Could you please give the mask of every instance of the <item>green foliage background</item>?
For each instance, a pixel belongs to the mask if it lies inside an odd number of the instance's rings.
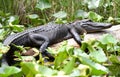
[[[2,44],[2,42],[5,38],[8,35],[23,31],[25,28],[32,27],[47,23],[51,21],[55,21],[58,23],[64,23],[71,22],[75,20],[88,18],[94,21],[101,22],[110,22],[114,24],[116,24],[120,23],[120,10],[119,12],[120,4],[119,6],[120,0],[0,0],[0,52],[0,58],[4,52],[6,52],[10,49]],[[31,62],[21,62],[20,66],[22,66],[19,68],[15,66],[5,66],[0,68],[0,76],[5,77],[31,77],[52,76],[68,76],[75,77],[73,76],[88,77],[103,77],[107,76],[114,77],[119,77],[120,75],[119,71],[120,64],[119,55],[120,57],[119,51],[120,53],[120,42],[110,35],[105,35],[99,40],[95,40],[84,42],[82,42],[82,44],[81,48],[76,49],[76,48],[68,46],[66,42],[55,52],[54,53],[54,49],[52,49],[48,48],[47,50],[55,56],[54,66],[49,63],[46,66],[42,59],[42,57],[40,60]],[[21,59],[23,59],[23,57],[18,53],[14,53]],[[17,47],[24,51],[26,49],[21,46]],[[86,49],[88,49],[88,51],[86,54]],[[34,58],[30,56],[29,58]]]
[[[53,18],[53,14],[54,14],[60,11],[64,11],[67,15],[66,18],[68,21],[72,21],[77,18],[81,19],[81,13],[87,12],[91,11],[96,13],[99,14],[99,15],[104,17],[104,19],[109,19],[107,18],[111,17],[115,20],[119,20],[120,14],[120,10],[119,12],[120,4],[119,6],[120,1],[118,0],[0,0],[1,5],[0,6],[0,10],[4,12],[5,13],[12,13],[10,14],[19,16],[19,21],[20,19],[19,23],[22,24],[31,24],[31,23],[33,24],[34,23],[30,21],[26,16],[32,14],[37,14],[39,17],[41,21],[42,22],[38,24],[42,24],[45,23],[49,21],[55,20],[54,16]],[[83,17],[82,15],[82,18],[85,18],[85,16]]]

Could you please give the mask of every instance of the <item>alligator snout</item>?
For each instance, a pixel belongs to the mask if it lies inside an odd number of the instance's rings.
[[[113,26],[114,25],[110,23],[106,23],[105,26],[105,28],[109,28]]]
[[[90,24],[90,26],[97,27],[103,29],[109,28],[113,26],[112,25],[111,23],[102,23],[94,22]]]
[[[84,28],[87,32],[91,32],[102,31],[104,29],[106,29],[112,27],[112,24],[110,23],[105,23],[93,22],[87,22],[83,24],[82,23],[82,28]]]

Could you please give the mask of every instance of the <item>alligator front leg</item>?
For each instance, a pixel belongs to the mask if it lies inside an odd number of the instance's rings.
[[[46,51],[46,49],[48,46],[50,42],[48,37],[45,36],[37,33],[29,33],[29,36],[30,40],[31,40],[35,43],[41,47],[39,48],[40,52],[44,55],[42,56],[48,56],[49,58],[53,58],[53,56],[51,56],[51,54]],[[43,42],[43,43],[42,44],[42,42]]]
[[[72,28],[70,31],[70,32],[77,43],[81,46],[81,40],[80,36],[77,32],[75,28]]]

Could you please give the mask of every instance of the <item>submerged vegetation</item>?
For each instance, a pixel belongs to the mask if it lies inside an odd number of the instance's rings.
[[[19,68],[14,65],[15,66],[2,66],[0,69],[0,77],[31,77],[60,76],[65,77],[69,76],[74,77],[102,77],[106,76],[115,77],[119,77],[120,75],[119,70],[120,72],[120,52],[120,41],[115,39],[114,37],[108,34],[105,34],[101,39],[97,40],[82,41],[82,45],[80,48],[76,48],[71,46],[68,46],[67,41],[64,41],[60,48],[56,50],[50,48],[46,49],[55,57],[55,61],[50,63],[51,62],[43,62],[44,58],[42,58],[41,54],[39,55],[40,59],[36,61],[33,56],[21,56],[20,53],[16,52],[15,51],[15,55],[19,58],[17,59],[23,62],[17,65],[21,66]],[[119,24],[120,22],[120,12],[119,10],[120,6],[119,4],[120,0],[0,0],[1,5],[0,6],[0,57],[9,50],[10,47],[3,46],[2,42],[8,35],[23,31],[27,28],[29,27],[33,27],[53,21],[56,21],[56,23],[65,23],[74,21],[79,19],[83,19],[87,18],[98,22],[110,22],[114,24]],[[25,51],[28,49],[21,46],[17,46],[20,50]],[[33,48],[34,51],[38,52],[37,48]]]

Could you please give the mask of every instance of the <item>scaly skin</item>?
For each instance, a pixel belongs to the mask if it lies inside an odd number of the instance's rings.
[[[6,53],[3,57],[2,62],[6,63],[6,64],[8,63],[9,65],[13,64],[11,58],[11,57],[13,54],[14,53],[12,49],[14,49],[14,46],[13,48],[12,44],[19,45],[34,47],[39,47],[39,49],[41,52],[43,54],[51,58],[53,57],[46,51],[45,50],[49,45],[65,40],[65,39],[74,38],[76,42],[80,45],[81,45],[81,37],[80,39],[79,35],[84,33],[86,32],[90,33],[88,32],[93,32],[100,31],[104,29],[109,28],[113,25],[109,23],[103,23],[93,22],[90,20],[82,20],[80,21],[76,21],[72,23],[64,24],[54,24],[56,23],[51,24],[47,24],[43,26],[39,26],[34,28],[28,29],[22,32],[15,34],[11,35],[4,40],[3,44],[9,46],[7,45],[11,46],[11,47],[10,51]]]

